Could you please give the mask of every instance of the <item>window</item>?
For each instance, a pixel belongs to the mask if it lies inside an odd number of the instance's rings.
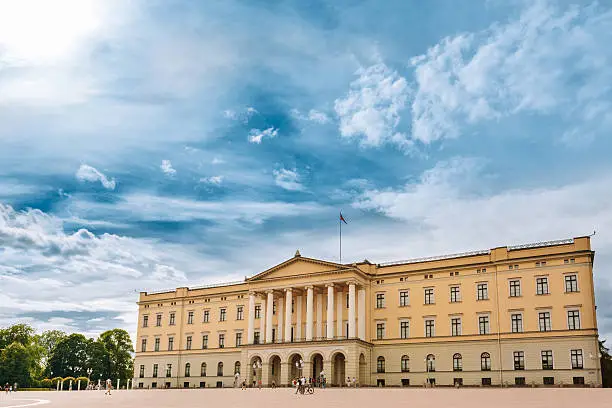
[[[158,378],[158,364],[154,364],[153,367],[153,372],[152,377],[156,378],[157,376]]]
[[[242,345],[242,332],[237,332],[235,338],[235,343],[237,347]]]
[[[140,365],[139,378],[144,378],[145,374],[145,367],[144,365]]]
[[[401,306],[408,306],[409,304],[409,292],[407,291],[400,291],[399,295],[400,305]]]
[[[568,325],[568,329],[571,330],[579,330],[581,326],[580,323],[580,314],[578,310],[568,310],[567,313]]]
[[[543,377],[543,384],[546,385],[554,385],[554,377]]]
[[[450,302],[458,302],[461,300],[460,295],[460,287],[458,286],[452,286],[450,289]]]
[[[489,378],[481,378],[481,384],[484,386],[490,386],[492,384],[490,376]]]
[[[463,386],[463,378],[453,378],[453,386]]]
[[[172,375],[172,364],[167,364],[166,371],[166,377],[171,377]]]
[[[535,265],[537,267],[542,267],[546,266],[546,261],[538,261],[540,262],[536,262]]]
[[[379,293],[377,294],[376,295],[376,308],[383,308],[384,306],[384,295],[383,293]]]
[[[205,310],[203,316],[203,321],[204,323],[208,323],[210,318],[210,312],[209,310]]]
[[[206,377],[207,368],[207,364],[203,362],[201,365],[201,369],[200,374],[201,377]]]
[[[539,330],[542,331],[551,331],[551,323],[550,312],[541,312],[537,315],[539,315]]]
[[[383,323],[377,323],[376,327],[377,339],[379,340],[384,338],[384,334],[385,324]]]
[[[190,371],[191,365],[190,363],[186,363],[185,366],[185,375],[183,376],[187,377],[190,377]]]
[[[573,377],[573,384],[576,385],[583,385],[585,384],[585,380],[584,377]]]
[[[237,315],[236,320],[243,320],[243,306],[238,306],[237,309]]]
[[[457,336],[461,335],[461,318],[452,318],[451,321],[451,336]]]
[[[187,336],[186,339],[186,350],[191,350],[192,348],[192,336]]]
[[[275,342],[276,336],[276,330],[274,327],[272,330],[272,337],[271,335],[272,339],[271,338],[272,342]]]
[[[457,353],[453,355],[453,371],[462,371],[462,358],[461,354]]]
[[[273,302],[273,309],[272,314],[275,315],[276,315],[277,311],[277,302]]]
[[[553,368],[553,355],[552,350],[544,350],[546,351],[541,351],[542,367],[543,370],[552,370]]]
[[[511,329],[512,333],[518,333],[523,332],[523,325],[522,314],[518,313],[516,314],[512,314],[511,317]]]
[[[254,332],[254,344],[260,344],[260,332],[258,331],[256,332]]]
[[[546,277],[539,277],[541,278],[536,278],[536,285],[537,295],[542,295],[549,294],[548,283],[548,278]]]
[[[203,335],[202,338],[202,349],[207,349],[208,347],[208,335]]]
[[[425,289],[425,304],[434,304],[434,289],[432,288],[429,288]]]
[[[515,377],[515,385],[519,386],[523,386],[526,385],[526,381],[525,377]]]
[[[488,284],[486,283],[480,283],[478,284],[477,285],[477,300],[487,300],[488,298]]]
[[[189,311],[188,314],[187,324],[193,324],[194,311],[193,313],[193,311]]]
[[[141,342],[141,352],[146,352],[147,340],[148,339],[142,339]]]
[[[516,351],[513,353],[514,365],[514,369],[517,370],[524,370],[525,368],[524,352],[522,351]]]
[[[224,348],[225,344],[225,334],[219,334],[219,344],[218,342],[219,348]]]
[[[224,308],[220,308],[219,315],[219,321],[222,321],[220,322],[226,321],[226,309]]]
[[[435,372],[435,357],[433,354],[429,354],[426,358],[426,371],[429,372]]]
[[[489,334],[490,330],[489,317],[488,315],[481,315],[483,316],[479,316],[479,334],[483,335],[488,334]]]
[[[221,362],[219,362],[217,368],[217,376],[223,376],[223,363]]]
[[[409,372],[409,358],[407,355],[403,355],[401,358],[401,372]]]
[[[150,316],[146,315],[144,316],[143,317],[143,323],[142,327],[148,327],[148,317]]]
[[[426,319],[428,320],[425,320],[425,337],[433,337],[435,334],[435,324],[434,320],[430,319]]]
[[[154,351],[158,352],[160,348],[160,338],[155,338]]]
[[[254,314],[254,318],[256,319],[260,319],[261,317],[261,305],[256,305],[255,307]]]
[[[174,313],[170,313],[169,324],[170,325],[172,326],[175,325],[175,313],[173,312]]]
[[[516,279],[518,280],[509,280],[510,297],[520,297],[521,295],[521,285],[520,280]]]
[[[581,349],[574,349],[572,350],[571,351],[571,361],[572,369],[583,369],[583,354]]]
[[[169,337],[168,340],[168,351],[172,351],[173,349],[173,345],[174,339],[173,337]]]
[[[159,327],[161,326],[162,319],[162,315],[160,314],[159,313],[156,317],[156,326]]]
[[[491,369],[491,358],[489,353],[487,352],[485,352],[481,354],[481,371],[490,371]]]
[[[234,374],[240,374],[241,367],[241,363],[238,361],[236,361],[234,367]]]
[[[400,338],[405,339],[409,338],[409,321],[401,321],[400,324]]]
[[[384,357],[380,356],[377,359],[377,373],[384,373],[385,371],[385,361]]]
[[[578,292],[577,277],[577,275],[573,274],[571,275],[566,275],[565,278],[565,291],[568,292]]]

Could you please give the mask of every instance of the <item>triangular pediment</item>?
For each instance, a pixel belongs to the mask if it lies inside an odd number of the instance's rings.
[[[284,278],[311,274],[342,269],[346,269],[347,266],[337,263],[299,256],[299,251],[296,256],[262,272],[246,280],[250,281],[254,281],[270,279]]]

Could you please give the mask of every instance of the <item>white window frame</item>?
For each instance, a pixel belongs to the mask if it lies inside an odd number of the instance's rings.
[[[510,333],[523,333],[524,331],[524,316],[522,312],[510,312]],[[513,327],[512,316],[514,315],[520,315],[521,317],[521,324],[520,331],[513,331]]]
[[[432,317],[427,317],[425,318],[424,319],[424,332],[425,336],[423,337],[435,337],[436,335],[436,319]],[[427,336],[427,321],[429,321],[429,320],[433,321],[433,329],[432,334],[431,336]]]
[[[455,336],[461,336],[462,334],[462,317],[460,316],[453,315],[448,317],[450,317],[450,335],[454,337]],[[459,321],[459,329],[457,334],[453,334],[453,319],[458,319]]]
[[[406,339],[410,338],[410,319],[400,319],[398,323],[399,331],[399,337],[402,339]],[[406,323],[408,324],[407,335],[406,337],[402,337],[402,323]]]

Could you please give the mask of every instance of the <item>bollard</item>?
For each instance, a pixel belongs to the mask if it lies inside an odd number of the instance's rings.
[[[58,380],[56,384],[56,391],[59,391],[60,389],[60,381]]]
[[[116,389],[119,390],[120,380],[121,379],[117,379],[117,385]]]
[[[77,385],[77,390],[80,391],[80,386],[81,380],[78,380]]]
[[[69,391],[72,391],[72,380],[70,380],[69,383]]]

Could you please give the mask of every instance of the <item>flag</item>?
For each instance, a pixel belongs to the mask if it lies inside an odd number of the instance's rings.
[[[344,218],[341,212],[340,213],[340,221],[345,222],[343,223],[347,224],[347,222]]]

